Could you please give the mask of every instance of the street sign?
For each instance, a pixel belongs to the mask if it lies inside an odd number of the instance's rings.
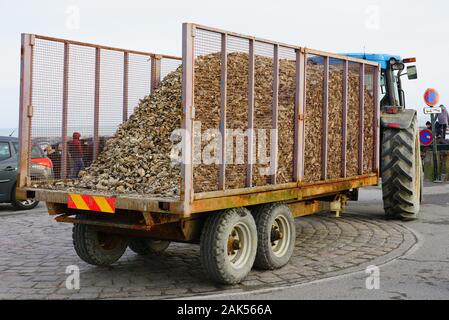
[[[421,145],[425,146],[429,146],[432,144],[433,140],[433,135],[431,131],[426,129],[421,131],[420,132],[420,139]]]
[[[440,97],[438,91],[437,91],[434,89],[427,89],[424,95],[424,99],[427,105],[431,107],[436,107],[434,106],[438,105]]]
[[[424,114],[429,115],[434,114],[438,114],[442,113],[442,108],[438,107],[425,107],[424,110]]]

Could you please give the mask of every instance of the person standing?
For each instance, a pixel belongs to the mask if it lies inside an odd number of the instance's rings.
[[[68,143],[68,146],[69,152],[71,159],[71,170],[70,177],[73,179],[79,178],[78,177],[79,172],[85,168],[84,163],[83,157],[84,157],[81,143],[80,139],[82,135],[78,132],[74,132],[72,137],[74,138]]]
[[[446,133],[449,121],[449,114],[445,106],[441,104],[440,108],[442,109],[442,113],[438,115],[438,121],[441,127],[442,133],[442,139],[445,140],[446,138]]]

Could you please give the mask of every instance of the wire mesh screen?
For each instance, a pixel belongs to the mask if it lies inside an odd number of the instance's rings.
[[[165,58],[166,59],[162,59],[161,64],[161,80],[165,79],[166,76],[175,71],[182,65],[182,61],[173,59],[169,59]]]
[[[294,167],[295,121],[296,74],[296,50],[280,46],[279,49],[279,57],[280,61],[279,68],[279,97],[278,120],[279,149],[278,154],[278,160],[277,183],[289,183],[295,181],[294,176]]]
[[[150,94],[151,80],[151,59],[149,56],[137,54],[129,54],[129,59],[128,96],[128,117],[133,113],[135,108],[139,103],[139,101],[145,97]]]
[[[110,50],[101,50],[100,76],[99,117],[99,133],[100,141],[99,152],[101,152],[105,144],[105,141],[114,134],[119,126],[123,121],[123,115],[124,75],[124,53]]]
[[[31,123],[31,148],[29,152],[29,174],[33,182],[38,184],[52,180],[77,179],[81,170],[90,166],[102,151],[108,139],[114,136],[118,128],[132,113],[141,100],[150,94],[151,80],[151,59],[156,55],[130,52],[125,50],[108,48],[94,45],[36,36],[33,47],[31,88],[33,111]],[[161,75],[166,76],[181,65],[181,59],[159,56]],[[154,80],[159,84],[160,78]]]
[[[374,170],[374,165],[373,161],[374,157],[374,143],[375,131],[374,120],[376,104],[375,98],[374,85],[375,67],[373,66],[366,65],[365,68],[364,82],[365,86],[364,91],[364,155],[363,172],[366,174],[372,173]]]
[[[247,131],[248,129],[248,72],[249,40],[238,38],[230,36],[227,40],[227,92],[226,117],[226,189],[234,189],[245,188],[246,184],[248,153]]]
[[[306,182],[312,182],[321,180],[322,166],[322,159],[321,148],[323,141],[323,118],[324,96],[324,56],[307,56],[306,77],[306,95],[305,118],[305,149],[304,178]]]
[[[255,77],[254,120],[254,125],[257,143],[257,154],[256,163],[253,169],[253,186],[265,186],[271,184],[271,148],[273,121],[273,67],[274,45],[260,42],[255,42]]]
[[[49,147],[57,145],[61,142],[63,109],[62,104],[63,95],[64,59],[64,44],[39,39],[35,39],[34,54],[32,76],[33,85],[32,90],[33,114],[31,132],[31,149],[29,163],[29,173],[33,181],[53,179],[53,166],[58,164],[56,160],[54,164],[43,159],[48,155],[51,156],[52,152]],[[54,174],[60,175],[60,171],[57,167]]]
[[[195,56],[194,77],[195,87],[194,85],[195,122],[194,129],[195,141],[200,141],[201,146],[195,146],[194,151],[195,163],[193,174],[194,175],[193,182],[195,192],[206,192],[218,190],[218,185],[220,154],[220,110],[221,94],[220,90],[221,78],[221,34],[202,30],[197,30],[194,47]]]
[[[96,72],[96,52],[95,48],[76,45],[70,45],[68,48],[69,52],[68,71],[68,86],[67,91],[68,95],[67,110],[67,136],[65,140],[67,144],[67,173],[66,177],[73,179],[77,178],[79,171],[92,163],[93,159],[94,114],[95,110],[95,94]],[[64,152],[62,146],[57,147]],[[56,169],[62,171],[61,167]],[[59,151],[55,153],[59,156]],[[64,143],[61,139],[60,143]]]
[[[351,62],[349,63],[348,94],[348,121],[347,134],[348,138],[347,153],[347,173],[348,177],[354,177],[358,175],[359,170],[358,155],[360,146],[359,145],[360,111],[360,70],[361,64]]]
[[[328,179],[336,179],[341,178],[342,168],[343,129],[342,131],[343,119],[343,105],[344,101],[343,97],[344,83],[344,61],[337,59],[330,59],[329,64],[329,112],[328,135]]]

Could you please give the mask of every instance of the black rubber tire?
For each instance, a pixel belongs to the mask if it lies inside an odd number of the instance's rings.
[[[75,251],[82,260],[91,265],[100,266],[110,266],[119,260],[125,252],[128,244],[127,239],[117,235],[108,234],[106,236],[114,238],[113,248],[103,248],[99,238],[100,233],[90,226],[86,225],[76,224],[73,227],[72,235]]]
[[[150,239],[144,238],[133,238],[129,240],[128,247],[135,253],[139,255],[143,255],[144,256],[152,254],[158,254],[164,252],[170,245],[170,241],[158,241]]]
[[[253,210],[253,215],[255,219],[258,233],[258,249],[254,266],[263,270],[273,270],[282,268],[289,263],[294,251],[296,236],[296,229],[294,219],[291,210],[286,204],[273,204],[263,205],[258,207]],[[272,227],[275,221],[279,216],[283,217],[286,224],[288,224],[288,228],[286,232],[290,233],[285,244],[286,248],[282,251],[280,256],[276,255],[273,249],[272,240]],[[284,233],[284,240],[286,235]]]
[[[253,266],[257,251],[257,228],[253,217],[247,209],[243,208],[233,208],[220,213],[210,214],[206,221],[201,233],[200,251],[201,263],[207,275],[213,280],[219,283],[227,285],[234,285],[239,283],[244,280],[251,270]],[[243,259],[243,265],[236,268],[233,264],[228,256],[228,241],[233,229],[241,222],[249,232],[247,241],[249,245],[241,252],[246,252],[246,258]]]
[[[384,207],[387,218],[407,220],[414,220],[418,218],[422,196],[422,171],[420,151],[418,136],[418,125],[416,115],[409,129],[401,129],[387,128],[383,129],[382,154],[381,160],[382,176],[382,183]]]
[[[34,201],[33,203],[29,205],[22,203],[22,201],[17,200],[16,197],[16,187],[15,184],[11,192],[11,205],[12,205],[14,210],[19,211],[24,211],[31,210],[37,207],[39,203],[38,201]]]

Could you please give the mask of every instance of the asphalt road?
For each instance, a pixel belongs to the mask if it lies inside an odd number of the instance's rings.
[[[277,299],[296,300],[301,299],[305,300],[326,299],[334,300],[339,299],[361,299],[365,300],[380,299],[449,299],[449,185],[432,185],[428,184],[425,188],[425,194],[420,220],[402,224],[415,235],[417,242],[412,248],[399,257],[379,265],[379,289],[370,290],[366,289],[366,282],[369,275],[362,271],[320,280],[305,284],[301,284],[279,289],[273,288],[241,294],[213,296],[209,298],[232,299],[257,299],[268,300]],[[378,215],[380,220],[382,213],[380,188],[362,192],[360,201],[349,206],[347,212],[367,212],[371,215]]]

